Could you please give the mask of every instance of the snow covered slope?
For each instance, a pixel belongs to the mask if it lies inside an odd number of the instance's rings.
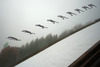
[[[97,23],[85,29],[81,30],[81,31],[76,33],[65,39],[59,42],[43,51],[36,55],[21,63],[15,66],[16,67],[67,67],[69,65],[81,55],[88,49],[93,45],[99,40],[100,40],[100,29],[99,31],[100,27],[100,22],[98,23]]]

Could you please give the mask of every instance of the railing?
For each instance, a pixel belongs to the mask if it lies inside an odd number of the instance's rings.
[[[70,65],[68,66],[71,67],[99,67],[100,65],[100,40],[95,44],[82,55]]]

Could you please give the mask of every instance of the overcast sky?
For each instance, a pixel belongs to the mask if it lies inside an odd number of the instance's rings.
[[[45,36],[50,33],[54,34],[58,34],[58,35],[64,31],[65,30],[70,29],[74,26],[80,23],[84,24],[90,21],[94,20],[98,18],[100,18],[100,0],[69,0],[0,0],[0,50],[3,46],[3,43],[4,45],[7,41],[11,46],[20,46],[26,43],[31,41],[33,39],[39,38],[43,36]],[[90,4],[91,3],[96,4],[97,8],[95,8],[88,10],[87,11],[81,8],[82,6]],[[18,42],[6,39],[9,36],[13,36],[22,40],[23,41]],[[25,30],[29,30],[37,34],[33,35],[26,34],[20,31]],[[38,27],[35,27],[35,24],[41,24],[48,27],[48,29],[42,29]],[[48,22],[47,23],[47,19],[51,19],[55,20],[59,22],[59,24],[55,24]],[[70,19],[63,20],[57,17],[57,15],[63,15],[69,18]],[[79,14],[79,13],[74,11],[75,8],[79,8],[85,11],[85,12]],[[69,11],[73,12],[77,14],[77,16],[70,17],[72,16],[69,15],[65,13]]]

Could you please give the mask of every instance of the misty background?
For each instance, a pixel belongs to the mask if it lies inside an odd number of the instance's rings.
[[[70,0],[31,0],[0,0],[0,50],[3,48],[4,44],[8,42],[10,46],[17,46],[19,47],[26,44],[27,42],[30,43],[30,41],[35,39],[38,38],[44,37],[49,34],[55,34],[60,35],[63,31],[71,29],[76,25],[81,24],[85,24],[94,20],[100,18],[100,0],[74,0],[76,1]],[[79,32],[78,32],[71,36],[57,43],[45,50],[38,54],[34,56],[22,63],[16,66],[17,67],[23,67],[28,66],[33,67],[63,67],[61,66],[65,67],[69,65],[71,63],[83,53],[95,43],[100,39],[100,30],[99,32],[100,26],[100,22],[99,22]],[[97,8],[88,9],[87,11],[82,8],[82,6],[86,6],[91,3],[97,6]],[[17,38],[21,39],[21,41],[15,41],[7,39],[5,39],[9,36],[13,36]],[[42,29],[38,27],[35,26],[35,24],[40,24],[45,26],[49,28],[47,29]],[[46,19],[52,19],[60,23],[57,24],[54,24],[46,21],[48,20]],[[36,34],[34,35],[35,34],[32,35],[22,32],[22,30],[28,30],[34,33]],[[62,15],[68,17],[69,19],[62,20],[62,19],[57,17],[58,15]],[[77,14],[77,16],[71,16],[65,13],[69,11]],[[84,12],[79,13],[74,10],[74,9],[78,8],[84,11]],[[47,63],[44,63],[45,62]]]
[[[4,44],[7,42],[12,46],[21,46],[28,42],[28,43],[32,40],[37,38],[44,37],[48,34],[50,33],[55,34],[60,34],[65,30],[70,29],[74,26],[80,23],[83,24],[87,23],[88,22],[92,21],[100,17],[99,10],[100,12],[100,9],[99,4],[100,4],[99,0],[83,0],[75,0],[77,1],[69,0],[40,0],[42,1],[38,0],[0,0],[0,31],[0,49],[2,49]],[[90,3],[94,4],[98,7],[97,8],[93,8],[88,10],[87,11],[81,8],[82,6],[90,4]],[[9,36],[13,36],[22,40],[22,41],[19,42],[11,40],[5,39]],[[38,27],[35,26],[35,24],[41,24],[48,27],[48,29],[42,29]],[[47,19],[52,19],[59,22],[59,24],[53,24],[49,22],[47,22]],[[34,35],[32,35],[21,32],[23,30],[28,30],[34,33],[37,33]],[[73,17],[65,13],[69,11],[73,12],[77,14],[77,16],[73,16]],[[62,19],[57,17],[57,15],[62,15],[68,17],[69,19],[62,20]],[[77,8],[84,10],[86,12],[78,13],[73,10]]]
[[[16,67],[28,67],[26,66],[31,67],[41,67],[39,66],[44,67],[67,67],[72,63],[78,58],[86,51],[91,47],[99,40],[100,40],[100,29],[99,31],[100,26],[100,22],[99,22],[95,24],[90,26],[91,27],[88,27],[68,37],[62,40],[50,47],[46,49],[41,52],[30,58],[15,66]]]

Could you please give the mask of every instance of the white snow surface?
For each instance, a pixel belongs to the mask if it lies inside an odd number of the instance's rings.
[[[91,26],[76,33],[66,38],[50,47],[34,56],[23,62],[15,66],[16,67],[67,67],[73,62],[86,51],[91,47],[99,40],[100,40],[100,29],[99,31],[100,27],[100,22],[97,23]]]

